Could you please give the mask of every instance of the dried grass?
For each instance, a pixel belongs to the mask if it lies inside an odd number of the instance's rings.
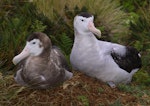
[[[67,11],[73,12],[75,11],[75,7],[78,7],[79,9],[83,9],[81,8],[86,7],[90,13],[94,14],[96,16],[96,20],[95,21],[97,26],[99,27],[104,26],[106,31],[110,33],[106,33],[109,35],[119,34],[123,34],[124,32],[125,36],[128,32],[128,26],[124,24],[126,24],[127,14],[122,11],[118,1],[107,0],[103,1],[105,0],[59,0],[61,1],[53,0],[33,0],[33,1],[36,5],[39,11],[40,12],[41,12],[51,20],[51,21],[56,22],[60,20],[60,18],[64,18],[69,26],[73,26],[72,25],[69,20],[71,19],[67,19],[66,15],[65,14],[65,6],[66,6],[70,9]],[[57,16],[56,13],[59,14],[60,17]],[[71,22],[72,22],[73,19],[73,17],[72,16]]]
[[[0,81],[0,105],[3,106],[9,106],[7,105],[14,106],[83,106],[84,104],[92,106],[104,105],[108,105],[112,104],[117,103],[127,106],[132,106],[143,105],[139,102],[142,101],[146,106],[150,103],[149,99],[150,99],[148,95],[146,95],[146,94],[139,98],[130,93],[123,91],[119,90],[118,88],[112,89],[110,87],[103,83],[93,78],[88,77],[82,74],[77,72],[73,72],[74,76],[71,80],[67,81],[63,84],[54,88],[49,89],[45,90],[36,90],[24,87],[22,87],[15,83],[12,75],[7,76],[3,77],[1,74]]]

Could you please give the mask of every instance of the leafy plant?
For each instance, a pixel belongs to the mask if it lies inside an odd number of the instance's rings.
[[[84,106],[89,106],[89,102],[87,97],[82,95],[77,97],[79,98],[77,99],[81,100]]]
[[[150,82],[150,77],[148,73],[144,70],[140,70],[142,71],[139,71],[135,74],[134,79],[134,80],[142,85],[144,85],[149,86]]]
[[[54,43],[55,44],[61,48],[63,52],[67,55],[69,55],[72,47],[73,42],[71,38],[68,37],[70,36],[68,36],[64,33],[62,33],[62,34],[57,37],[58,36],[50,36],[52,40]]]
[[[122,91],[127,92],[134,95],[136,98],[141,98],[140,101],[141,105],[145,105],[149,104],[149,99],[150,95],[149,91],[149,87],[147,87],[144,85],[145,86],[141,85],[135,85],[137,86],[129,85],[123,85],[121,84],[117,87]],[[146,98],[146,101],[143,101],[143,98]]]
[[[149,4],[150,4],[149,0],[142,0],[144,1],[136,0],[128,0],[126,1],[120,0],[121,4],[122,5],[124,10],[128,12],[129,16],[128,20],[126,20],[127,23],[130,27],[130,33],[126,36],[122,36],[118,35],[114,37],[113,36],[113,41],[124,43],[126,45],[132,46],[138,49],[140,52],[142,60],[142,69],[138,71],[138,72],[134,77],[134,81],[135,81],[142,84],[148,85],[150,77],[150,69],[149,71],[150,65],[150,40],[149,42],[150,36],[150,8]],[[148,74],[149,72],[149,76]]]
[[[104,91],[104,89],[102,88],[98,88],[98,92],[103,93]]]
[[[35,20],[31,26],[31,28],[33,31],[34,33],[34,31],[37,32],[41,32],[45,30],[46,29],[46,25],[43,25],[43,22],[39,21],[40,20]]]
[[[120,0],[121,5],[122,5],[124,10],[128,12],[134,12],[132,11],[137,12],[139,8],[137,7],[145,7],[146,8],[149,4],[150,3],[149,0],[141,0],[143,1],[139,0],[129,0],[123,1],[125,0]]]
[[[13,56],[19,53],[22,47],[25,44],[26,38],[29,34],[35,31],[44,31],[46,27],[37,17],[38,17],[37,13],[35,10],[35,9],[34,5],[30,4],[29,2],[25,2],[16,0],[15,2],[13,1],[9,1],[5,0],[1,6],[2,7],[8,6],[9,7],[14,8],[10,10],[8,9],[6,12],[5,8],[0,8],[4,13],[1,14],[3,14],[0,18],[0,25],[1,23],[0,32],[0,52],[1,52],[0,56],[0,60],[2,64],[0,64],[0,71],[4,72],[6,73],[14,67],[12,64],[12,60]]]
[[[120,98],[118,99],[113,103],[112,103],[108,106],[123,106],[123,105],[120,100]]]
[[[134,46],[139,50],[143,52],[141,52],[143,64],[144,69],[148,71],[150,73],[149,69],[150,63],[149,58],[150,60],[150,55],[149,57],[150,51],[149,53],[150,49],[150,40],[149,42],[150,36],[150,6],[147,11],[147,9],[141,9],[140,15],[141,14],[138,20],[136,20],[136,23],[131,22],[130,27],[131,32],[131,36],[128,37],[128,41],[133,42],[130,44]]]

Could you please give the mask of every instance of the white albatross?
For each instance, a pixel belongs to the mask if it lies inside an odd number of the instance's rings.
[[[72,65],[74,69],[86,74],[86,75],[90,76],[107,83],[112,87],[116,87],[117,84],[122,83],[126,84],[131,82],[133,76],[135,72],[137,72],[141,66],[141,57],[139,53],[135,48],[121,45],[119,44],[103,41],[98,40],[95,36],[96,35],[100,37],[101,35],[101,31],[96,28],[95,27],[93,22],[94,18],[94,16],[88,13],[83,12],[74,17],[74,35],[75,37],[73,47],[71,52],[70,59]]]

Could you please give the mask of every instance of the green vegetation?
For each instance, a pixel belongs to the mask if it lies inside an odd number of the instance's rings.
[[[0,59],[1,62],[0,67],[0,71],[6,73],[13,68],[12,63],[12,59],[16,53],[17,54],[18,54],[22,47],[23,45],[24,47],[26,37],[31,33],[35,31],[44,31],[44,30],[46,27],[41,20],[41,18],[39,21],[38,15],[36,11],[34,6],[31,4],[30,3],[16,0],[16,2],[7,0],[3,0],[3,1],[0,5],[0,11],[1,9],[0,15],[1,13],[0,20],[0,26],[1,24],[0,31],[0,52],[1,50]]]
[[[87,106],[89,106],[89,102],[86,96],[80,95],[82,96],[78,96],[78,99],[81,100],[82,104],[82,105]]]
[[[123,106],[123,105],[120,100],[121,99],[118,99],[113,103],[108,106]]]
[[[127,18],[128,17],[126,13],[120,10],[119,2],[115,0],[104,0],[106,1],[100,0],[78,0],[69,2],[71,1],[69,0],[60,0],[62,1],[50,0],[45,2],[44,0],[43,1],[39,0],[33,0],[37,7],[40,13],[42,12],[43,14],[51,20],[55,22],[55,24],[60,26],[61,28],[61,25],[66,25],[70,27],[69,29],[72,31],[73,29],[72,25],[73,19],[75,15],[82,11],[87,11],[91,13],[95,16],[95,20],[96,26],[103,29],[103,35],[111,36],[115,34],[119,34],[126,35],[128,32],[128,26],[124,25],[127,23],[125,21]],[[58,24],[61,22],[60,21],[65,23],[62,24]],[[63,27],[62,29],[64,29]]]
[[[118,90],[124,94],[121,95],[129,95],[128,93],[132,94],[136,99],[140,105],[145,105],[150,104],[149,98],[150,96],[149,88],[150,84],[150,20],[150,4],[149,0],[85,0],[26,0],[1,0],[0,5],[0,64],[0,104],[9,105],[28,105],[27,101],[31,102],[30,99],[35,103],[43,105],[45,103],[37,100],[49,100],[49,96],[45,94],[51,95],[52,90],[40,91],[36,90],[36,91],[26,88],[18,86],[14,81],[12,76],[14,73],[15,67],[12,63],[12,58],[21,51],[25,43],[27,36],[33,32],[38,31],[46,33],[51,39],[53,44],[58,46],[62,50],[66,57],[69,63],[69,57],[73,42],[74,37],[73,28],[73,20],[74,16],[82,11],[87,11],[95,15],[95,24],[102,32],[102,40],[106,40],[130,46],[133,46],[139,50],[141,54],[142,58],[143,68],[134,75],[133,80],[133,85],[119,85]],[[70,90],[65,92],[63,96],[58,91],[57,99],[61,100],[66,93],[71,92],[68,100],[75,99],[76,101],[72,101],[72,105],[77,105],[77,101],[86,106],[89,106],[92,101],[88,94],[95,94],[96,90],[98,95],[103,95],[107,90],[99,85],[94,92],[90,91],[93,88],[87,84],[85,84],[89,89],[85,90],[85,87],[83,91],[89,91],[84,94],[80,93],[76,97],[72,97],[72,95],[75,90]],[[107,101],[110,106],[121,106],[127,102],[123,102],[119,95],[118,99]],[[103,105],[106,103],[102,103],[100,99],[99,103]],[[41,96],[44,91],[45,95]],[[51,102],[47,102],[52,106]],[[128,105],[132,105],[129,102]],[[79,88],[81,86],[76,86]],[[78,80],[79,78],[75,79]],[[38,95],[38,97],[35,96]]]
[[[141,98],[140,102],[144,105],[147,105],[145,104],[150,103],[150,101],[147,99],[150,99],[150,94],[149,89],[142,85],[138,85],[134,86],[130,85],[120,85],[118,86],[119,90],[130,93],[131,94],[138,98]],[[145,98],[145,96],[148,101],[141,101]]]
[[[139,0],[128,0],[125,2],[126,1],[121,1],[121,3],[123,6],[123,10],[128,11],[128,14],[130,14],[132,18],[131,17],[129,23],[130,27],[130,31],[129,35],[124,38],[125,45],[126,44],[132,46],[133,46],[139,50],[142,57],[142,62],[143,66],[142,68],[134,77],[138,83],[149,85],[150,83],[150,77],[149,79],[150,72],[149,67],[150,69],[150,40],[149,42],[150,36],[150,1],[148,0],[143,0],[142,2]],[[148,72],[149,74],[149,75],[147,74]]]

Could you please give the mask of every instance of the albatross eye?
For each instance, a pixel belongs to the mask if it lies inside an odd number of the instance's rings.
[[[32,42],[32,44],[36,44],[36,42]]]
[[[82,22],[85,20],[81,19]]]

